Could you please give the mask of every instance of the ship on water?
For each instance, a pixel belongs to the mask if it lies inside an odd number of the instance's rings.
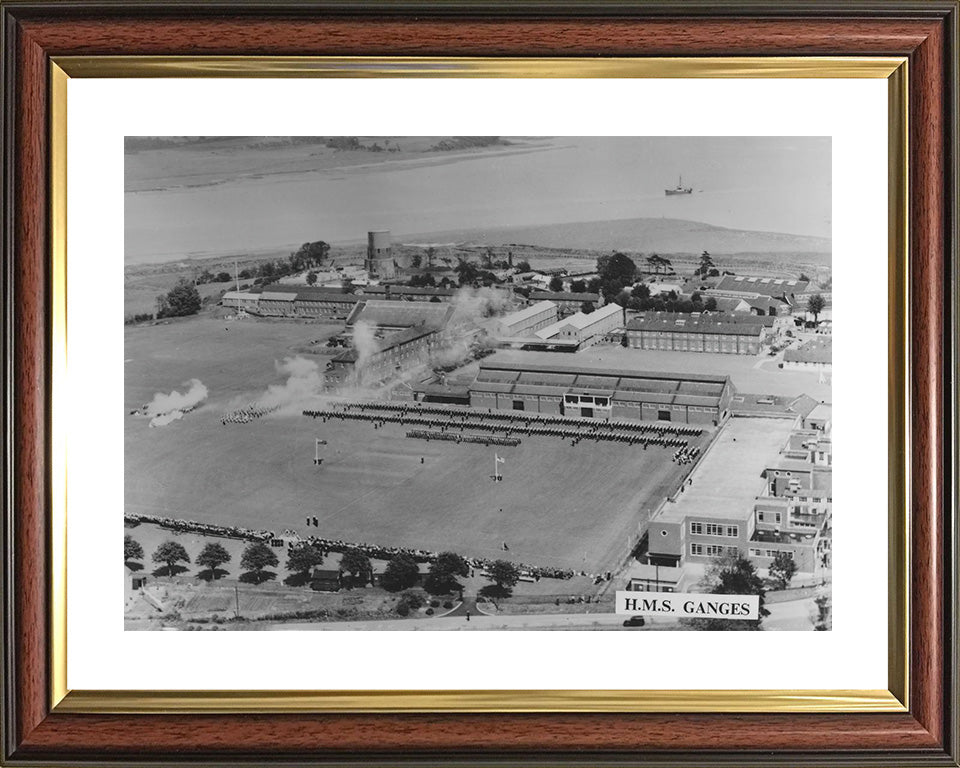
[[[665,189],[665,195],[669,196],[678,195],[687,195],[692,194],[692,187],[684,187],[682,183],[682,176],[680,176],[676,187],[672,189]]]

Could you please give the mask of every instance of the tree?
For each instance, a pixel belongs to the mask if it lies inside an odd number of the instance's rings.
[[[222,271],[217,274],[216,279],[217,282],[230,282],[232,278],[230,274],[226,271]]]
[[[300,271],[312,267],[319,267],[327,257],[331,248],[325,241],[316,241],[303,244],[298,251],[290,256],[290,264],[294,271]]]
[[[622,285],[629,285],[633,283],[636,275],[636,264],[627,256],[620,252],[615,252],[611,255],[605,255],[597,258],[597,271],[601,282],[619,281]]]
[[[157,318],[185,316],[195,314],[200,310],[202,302],[196,287],[184,278],[181,278],[175,286],[165,295],[157,296]]]
[[[222,565],[230,561],[232,557],[223,546],[217,542],[208,542],[196,559],[196,563],[209,569],[215,579],[217,569]]]
[[[550,279],[549,285],[549,289],[554,292],[559,292],[563,290],[563,279],[559,276],[555,276]]]
[[[583,279],[579,279],[571,282],[570,289],[572,293],[582,293],[586,292],[586,283]]]
[[[799,277],[799,281],[806,282],[810,283],[810,278],[804,273],[801,272]]]
[[[529,262],[525,260],[521,260],[515,265],[518,272],[521,273],[526,273],[531,271],[531,266]]]
[[[708,297],[703,305],[705,310],[710,311],[716,311],[718,305],[716,299],[713,297]]]
[[[289,549],[285,567],[289,571],[294,573],[307,574],[315,567],[323,563],[323,556],[320,550],[312,544],[307,543],[303,543]]]
[[[790,552],[778,551],[768,569],[770,578],[774,580],[780,589],[786,589],[793,576],[797,571],[797,566]]]
[[[469,566],[463,557],[453,552],[445,552],[438,555],[436,559],[430,566],[429,573],[424,586],[430,594],[449,594],[462,586],[456,580],[457,576],[466,577],[469,573]]]
[[[759,620],[733,620],[713,618],[681,619],[683,623],[698,630],[717,631],[760,630],[763,618],[770,614],[764,607],[765,590],[763,581],[757,574],[753,563],[738,551],[714,559],[708,568],[699,586],[705,591],[714,594],[759,595]]]
[[[372,572],[371,562],[368,556],[356,549],[349,549],[342,554],[340,562],[340,568],[345,571],[351,574],[352,578],[362,577],[365,584],[368,579],[368,575]]]
[[[268,546],[261,542],[255,542],[248,545],[242,554],[241,561],[241,567],[247,571],[253,573],[255,583],[259,583],[264,579],[263,572],[266,568],[270,567],[277,566],[279,561],[274,551]]]
[[[310,270],[306,276],[306,283],[311,286],[315,285],[318,279],[318,273],[314,270]]]
[[[660,274],[661,269],[665,271],[673,264],[670,260],[655,253],[647,257],[646,260],[649,267],[653,270],[655,274]]]
[[[491,564],[488,569],[490,579],[495,583],[498,590],[503,594],[509,593],[512,587],[518,583],[520,576],[519,568],[514,564],[506,560],[498,559]]]
[[[411,257],[411,267],[418,269],[421,267],[423,258],[421,254],[417,253]]]
[[[710,255],[707,251],[703,251],[700,258],[700,266],[693,274],[705,277],[709,274],[710,270],[714,269],[715,265]]]
[[[394,556],[387,564],[380,584],[386,589],[393,592],[404,590],[415,585],[419,576],[419,567],[416,561],[409,555],[401,553]]]
[[[478,267],[461,258],[455,270],[457,272],[459,285],[464,285],[471,284],[477,281],[480,275],[480,271]]]
[[[594,302],[586,301],[581,304],[580,311],[584,314],[589,314],[595,311]]]
[[[817,293],[809,297],[805,310],[814,316],[814,324],[818,321],[819,314],[823,311],[826,305],[826,301],[821,294]]]
[[[129,535],[125,535],[124,540],[124,561],[126,562],[137,561],[142,559],[144,555],[143,550],[141,545]]]
[[[152,561],[166,566],[168,575],[173,575],[174,569],[179,561],[189,563],[190,559],[184,547],[179,543],[171,541],[167,541],[158,546],[152,556]]]
[[[702,297],[700,293],[695,291],[691,294],[690,301],[695,304],[699,304],[702,303]]]

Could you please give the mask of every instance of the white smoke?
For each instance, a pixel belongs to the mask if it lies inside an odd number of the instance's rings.
[[[148,426],[152,428],[165,426],[176,420],[182,419],[184,414],[182,410],[174,410],[167,413],[161,414],[153,417]]]
[[[352,335],[352,344],[357,353],[357,357],[356,368],[359,370],[363,365],[379,348],[375,334],[375,326],[368,322],[364,321],[359,321],[353,326]]]
[[[321,392],[323,384],[323,376],[317,363],[301,356],[287,358],[275,364],[278,373],[287,377],[283,384],[270,385],[262,397],[257,401],[257,405],[264,408],[298,406],[315,397]]]
[[[151,402],[144,407],[143,412],[146,416],[155,417],[179,411],[182,417],[182,412],[194,408],[207,398],[208,390],[199,379],[192,379],[184,384],[189,387],[186,392],[182,393],[175,390],[168,394],[157,393]]]
[[[451,321],[454,325],[477,325],[497,314],[508,311],[510,307],[507,291],[486,287],[477,288],[463,287],[457,291],[452,300],[454,311]]]

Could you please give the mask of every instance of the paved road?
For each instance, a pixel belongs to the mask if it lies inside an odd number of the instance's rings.
[[[431,618],[336,622],[299,623],[285,623],[270,625],[267,629],[275,631],[285,631],[290,629],[340,631],[367,630],[420,631],[455,631],[521,629],[585,629],[621,627],[624,618],[613,613],[520,615],[489,616],[471,612],[469,623],[463,615]]]

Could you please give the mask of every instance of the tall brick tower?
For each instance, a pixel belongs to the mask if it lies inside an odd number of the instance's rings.
[[[397,274],[392,252],[391,235],[389,230],[368,231],[367,256],[365,262],[365,268],[370,276],[381,278],[392,278]]]

